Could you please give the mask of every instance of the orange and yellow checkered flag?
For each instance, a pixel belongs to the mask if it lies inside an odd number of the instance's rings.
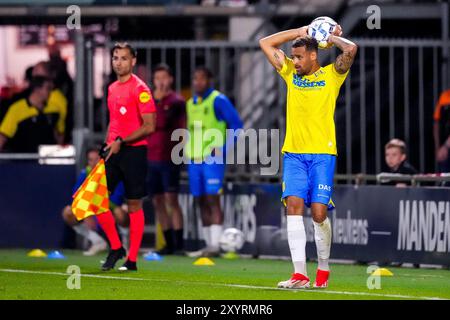
[[[109,196],[107,186],[105,163],[103,159],[101,159],[94,168],[73,196],[72,211],[78,221],[87,217],[100,214],[109,211]]]

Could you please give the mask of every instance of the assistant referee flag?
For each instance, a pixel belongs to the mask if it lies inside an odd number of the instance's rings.
[[[87,217],[100,214],[109,211],[109,196],[107,187],[107,183],[105,167],[105,163],[102,158],[93,169],[73,196],[73,200],[71,208],[73,213],[78,220],[81,220]]]

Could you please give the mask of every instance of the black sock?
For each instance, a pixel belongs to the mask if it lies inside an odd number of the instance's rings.
[[[175,249],[178,250],[182,250],[184,247],[183,230],[184,229],[180,229],[178,230],[174,230],[175,240]]]
[[[163,231],[166,244],[167,251],[168,250],[172,252],[174,249],[174,248],[173,230],[174,229],[169,229],[165,231]]]

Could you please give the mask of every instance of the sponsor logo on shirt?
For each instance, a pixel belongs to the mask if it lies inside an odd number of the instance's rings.
[[[127,110],[123,105],[119,110],[119,112],[123,115],[125,115],[127,111]]]
[[[325,80],[317,81],[311,81],[307,79],[303,79],[303,78],[296,74],[294,74],[293,80],[293,84],[298,87],[303,88],[310,88],[323,87],[326,85],[326,81]]]
[[[139,100],[141,103],[145,103],[149,101],[151,97],[150,94],[150,93],[143,91],[145,92],[141,92],[139,96]]]

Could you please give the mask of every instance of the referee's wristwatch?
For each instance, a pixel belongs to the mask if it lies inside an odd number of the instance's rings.
[[[122,145],[123,141],[123,138],[119,136],[117,136],[115,140],[115,141],[119,141]]]

